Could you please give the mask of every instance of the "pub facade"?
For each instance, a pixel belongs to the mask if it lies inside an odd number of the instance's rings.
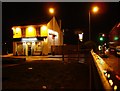
[[[51,46],[56,46],[63,45],[63,34],[59,25],[54,16],[48,23],[44,24],[32,25],[18,26],[14,26],[12,27],[13,33],[13,55],[27,55],[25,56],[32,55],[46,55],[51,54]]]

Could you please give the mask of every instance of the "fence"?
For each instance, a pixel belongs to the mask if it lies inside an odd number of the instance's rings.
[[[82,49],[80,45],[79,46],[77,45],[63,45],[61,46],[52,46],[51,49],[51,53],[55,52],[54,53],[54,55],[62,55],[63,61],[78,61],[83,58],[87,58],[87,56],[84,56],[89,53],[90,50],[88,49]],[[53,50],[54,47],[54,52]]]

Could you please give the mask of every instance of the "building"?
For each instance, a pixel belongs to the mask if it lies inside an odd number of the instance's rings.
[[[13,55],[27,55],[25,56],[30,55],[47,55],[51,53],[51,51],[55,51],[53,50],[51,50],[51,46],[62,45],[63,45],[63,34],[60,27],[57,22],[54,16],[48,23],[44,24],[34,25],[18,26],[14,26],[12,27],[13,33]]]
[[[115,46],[120,45],[120,22],[116,24],[112,29],[109,34],[109,38],[110,44],[114,44]]]

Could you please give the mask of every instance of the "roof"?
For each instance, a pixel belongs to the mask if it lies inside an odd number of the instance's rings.
[[[114,41],[114,37],[116,36],[120,37],[120,22],[116,23],[114,27],[112,29],[109,34],[109,37],[110,41]]]
[[[40,20],[30,19],[32,20],[27,21],[29,20],[25,21],[22,21],[18,23],[14,24],[16,25],[12,27],[22,26],[20,27],[25,26],[31,26],[29,25],[33,26],[46,24],[51,20],[46,19]]]
[[[115,31],[113,30],[118,31],[120,28],[120,21],[118,24],[117,22],[110,32]]]

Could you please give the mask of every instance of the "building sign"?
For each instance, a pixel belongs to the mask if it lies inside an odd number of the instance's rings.
[[[79,39],[82,43],[83,39],[83,33],[77,35],[79,35]]]
[[[33,41],[37,41],[37,38],[22,38],[22,42],[26,42]]]

